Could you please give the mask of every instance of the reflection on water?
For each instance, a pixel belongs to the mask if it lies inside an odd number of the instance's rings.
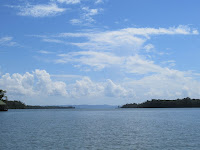
[[[85,149],[118,149],[123,150],[121,149],[153,150],[157,149],[159,150],[164,149],[168,150],[179,149],[184,150],[193,149],[191,150],[199,149],[200,145],[199,139],[200,137],[200,116],[199,118],[200,109],[196,108],[189,108],[185,109],[181,108],[163,109],[144,109],[121,109],[99,110],[40,110],[10,110],[7,112],[0,112],[0,149],[5,150],[48,150],[50,149],[55,150],[70,149],[74,150]]]

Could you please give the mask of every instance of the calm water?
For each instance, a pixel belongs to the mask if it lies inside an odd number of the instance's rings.
[[[110,149],[129,150],[173,150],[177,149],[184,150],[200,150],[200,109],[182,109],[121,109],[99,110],[10,110],[7,112],[0,112],[0,150],[55,150],[70,149],[74,150],[89,149],[99,149],[97,150],[105,149],[112,150]]]

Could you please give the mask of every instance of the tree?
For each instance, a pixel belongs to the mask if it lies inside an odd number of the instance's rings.
[[[1,89],[0,90],[0,100],[7,100],[6,91]]]

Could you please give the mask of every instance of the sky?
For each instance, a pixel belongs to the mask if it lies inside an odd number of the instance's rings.
[[[200,11],[199,6],[200,0],[170,0],[166,1],[158,0],[69,0],[42,0],[38,1],[34,0],[2,0],[0,3],[0,72],[0,89],[5,89],[9,100],[19,100],[31,105],[72,105],[85,104],[96,105],[100,104],[119,105],[130,103],[140,103],[152,99],[174,99],[187,97],[196,98],[200,98],[200,37],[199,33],[200,23],[199,17]]]

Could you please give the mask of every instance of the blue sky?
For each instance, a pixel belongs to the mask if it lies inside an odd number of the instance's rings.
[[[0,88],[7,90],[8,99],[18,99],[28,104],[54,105],[55,104],[108,104],[119,105],[132,102],[142,102],[151,98],[171,99],[187,97],[196,98],[200,97],[200,69],[199,56],[200,39],[199,32],[200,22],[198,18],[200,11],[198,7],[200,2],[196,0],[171,0],[167,1],[153,0],[142,0],[138,1],[132,0],[121,1],[107,0],[44,0],[40,1],[30,0],[9,0],[5,1],[0,1],[0,16],[1,20],[0,27],[0,52],[1,56],[0,63]]]

